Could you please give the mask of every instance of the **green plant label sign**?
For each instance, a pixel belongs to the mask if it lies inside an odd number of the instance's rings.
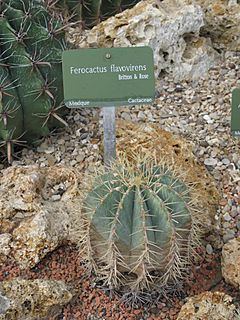
[[[83,107],[96,107],[144,104],[153,104],[155,92],[153,53],[151,47],[127,47],[125,48],[108,48],[68,50],[63,52],[63,70],[64,98],[66,106],[70,108]]]
[[[235,88],[232,93],[232,104],[231,123],[231,131],[233,136],[236,136],[240,137],[240,88]]]

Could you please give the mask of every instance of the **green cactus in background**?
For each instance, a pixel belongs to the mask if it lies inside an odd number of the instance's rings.
[[[50,131],[57,126],[67,125],[61,117],[66,111],[63,106],[63,92],[61,59],[62,51],[66,46],[64,28],[59,19],[49,13],[43,0],[6,0],[0,2],[0,137],[1,141],[0,146],[7,151],[8,161],[11,162],[13,149],[14,144],[20,144],[23,142],[32,143],[44,136],[48,135]]]
[[[79,245],[89,262],[89,267],[94,270],[97,275],[103,278],[104,284],[116,289],[127,288],[130,293],[138,294],[150,289],[155,288],[163,291],[167,288],[173,288],[184,276],[196,251],[202,232],[201,226],[204,221],[204,213],[200,209],[198,197],[194,186],[186,182],[186,173],[181,172],[181,168],[176,168],[169,160],[158,163],[153,158],[135,158],[131,164],[125,159],[113,165],[109,171],[98,176],[92,182],[86,197],[83,195],[83,220],[80,227],[76,227],[75,234],[81,233]]]
[[[55,7],[62,8],[77,20],[81,22],[81,23],[85,28],[89,28],[108,18],[109,17],[121,12],[126,9],[133,7],[136,3],[141,0],[61,0],[57,1],[51,0],[46,0],[49,6]]]

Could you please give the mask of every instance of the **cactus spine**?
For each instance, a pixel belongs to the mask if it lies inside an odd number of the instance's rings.
[[[57,126],[66,125],[66,122],[60,118],[63,111],[62,104],[63,98],[62,81],[61,58],[62,50],[66,47],[64,31],[60,21],[50,14],[46,9],[44,2],[40,0],[31,1],[23,0],[19,1],[15,0],[6,0],[0,4],[0,52],[1,56],[0,63],[0,129],[1,147],[7,146],[8,161],[11,162],[13,145],[21,143],[21,140],[31,143],[48,134],[53,127]]]
[[[201,223],[204,213],[199,210],[198,200],[194,186],[186,182],[185,174],[168,161],[164,161],[160,163],[153,159],[136,158],[131,164],[125,159],[113,165],[110,170],[95,178],[83,203],[84,222],[83,234],[80,241],[80,246],[87,256],[90,267],[94,269],[97,275],[103,277],[105,284],[117,289],[125,287],[132,293],[137,293],[156,287],[163,290],[167,287],[175,286],[184,276],[195,253],[195,249],[201,235]]]
[[[58,1],[46,0],[49,4],[53,3],[53,6],[57,5],[57,7],[64,8],[70,15],[74,16],[74,19],[80,21],[83,26],[87,28],[93,27],[95,25],[111,16],[112,16],[126,9],[133,7],[139,0],[87,0],[83,1],[75,0],[62,0]]]

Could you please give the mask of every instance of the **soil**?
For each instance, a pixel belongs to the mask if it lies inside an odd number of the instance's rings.
[[[70,243],[68,243],[47,256],[34,268],[27,270],[20,270],[16,265],[9,263],[0,266],[0,281],[7,280],[16,277],[21,277],[25,279],[46,279],[61,280],[66,283],[74,294],[74,299],[66,306],[62,309],[62,313],[54,318],[50,317],[46,320],[133,320],[176,320],[179,312],[187,297],[209,290],[212,291],[221,291],[227,293],[233,297],[235,303],[240,302],[240,292],[224,282],[221,274],[220,265],[220,252],[210,255],[206,254],[204,247],[200,248],[199,252],[202,258],[192,268],[187,281],[180,290],[167,297],[163,297],[155,296],[149,304],[131,306],[121,301],[121,297],[116,294],[112,294],[107,290],[100,288],[100,284],[96,282],[94,276],[88,277],[84,266],[84,262],[79,255],[76,247]]]

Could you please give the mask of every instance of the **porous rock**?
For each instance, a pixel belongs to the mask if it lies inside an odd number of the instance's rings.
[[[72,169],[65,167],[60,167],[39,168],[36,166],[24,166],[26,167],[14,166],[3,171],[3,175],[0,179],[0,241],[1,245],[0,254],[0,261],[4,261],[8,258],[12,259],[18,263],[21,268],[33,267],[47,254],[63,243],[68,237],[68,229],[70,222],[69,213],[70,199],[76,195],[78,182],[77,174]],[[53,195],[59,195],[59,200],[55,201]]]
[[[223,246],[222,253],[222,273],[225,280],[228,283],[239,289],[240,289],[240,237],[233,239],[229,241]]]
[[[232,302],[232,298],[228,295],[224,293],[220,292],[204,292],[200,294],[189,298],[187,302],[183,305],[178,316],[177,320],[226,320],[226,319],[231,320],[237,320],[236,312],[236,308]]]
[[[69,222],[69,218],[67,213],[53,205],[40,210],[34,216],[23,220],[21,224],[13,230],[12,235],[11,250],[11,254],[13,258],[22,268],[26,268],[30,266],[34,266],[48,253],[55,249],[67,239],[67,233]]]
[[[46,280],[41,279],[33,280],[26,280],[17,278],[15,279],[1,282],[0,287],[0,320],[29,320],[46,319],[47,316],[57,316],[61,310],[61,307],[67,303],[72,299],[72,295],[66,286],[62,281]]]
[[[139,3],[134,7],[108,19],[97,25],[83,36],[76,29],[70,32],[70,40],[80,47],[119,47],[148,46],[152,47],[154,54],[154,60],[156,76],[166,72],[173,75],[174,79],[179,80],[185,78],[198,78],[204,74],[213,65],[216,58],[216,53],[212,48],[208,40],[199,36],[199,32],[204,23],[203,20],[204,16],[200,6],[192,4],[188,5],[182,0],[178,1],[170,0],[161,1],[146,0]]]
[[[201,34],[211,38],[213,43],[214,47],[222,49],[223,48],[233,51],[240,51],[240,2],[236,0],[188,0],[188,4],[196,3],[200,5],[204,13],[204,26],[202,27]]]

